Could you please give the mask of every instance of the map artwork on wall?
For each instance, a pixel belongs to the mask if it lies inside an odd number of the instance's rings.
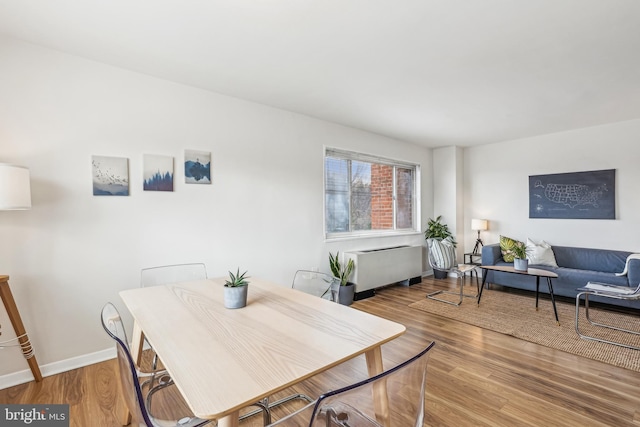
[[[143,179],[144,177],[143,188],[146,191],[173,191],[174,167],[173,157],[145,154],[143,158]]]
[[[129,196],[129,177],[128,158],[97,156],[93,155],[92,160],[93,190],[93,196],[103,195],[110,196]]]
[[[202,151],[190,150],[185,150],[184,167],[185,183],[192,184],[211,184],[211,153]]]
[[[529,176],[529,218],[561,218],[584,219],[615,219],[615,169],[607,170]]]

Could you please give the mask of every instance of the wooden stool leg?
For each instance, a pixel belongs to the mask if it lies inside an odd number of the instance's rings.
[[[19,312],[11,292],[8,281],[10,276],[0,276],[0,296],[6,309],[9,318],[20,344],[23,354],[26,359],[34,377],[36,382],[42,381],[42,375],[36,360],[34,352],[21,319]]]

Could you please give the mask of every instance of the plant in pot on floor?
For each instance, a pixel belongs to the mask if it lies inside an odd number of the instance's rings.
[[[348,280],[355,268],[355,264],[353,259],[349,259],[345,264],[341,264],[339,260],[339,252],[337,252],[335,256],[333,254],[329,253],[330,268],[334,277],[339,281],[340,285],[338,296],[338,303],[345,305],[351,305],[354,299],[355,287],[354,283],[350,283]]]
[[[525,243],[517,241],[513,246],[511,250],[514,256],[514,269],[520,271],[528,271],[528,260],[526,256],[528,251]]]
[[[229,272],[229,278],[225,281],[224,288],[224,307],[232,309],[241,308],[246,306],[249,282],[247,281],[248,277],[245,277],[247,271],[241,274],[238,267],[236,274]]]
[[[447,224],[442,223],[442,216],[440,215],[433,219],[429,218],[426,230],[424,232],[427,242],[430,254],[430,261],[435,262],[434,275],[435,279],[442,279],[446,278],[448,274],[446,270],[453,267],[452,263],[455,263],[455,248],[457,244],[455,241],[451,232],[448,228]],[[433,246],[442,242],[443,240],[447,241],[445,247],[449,248],[448,260],[433,257],[434,250]],[[439,254],[444,252],[440,249]]]

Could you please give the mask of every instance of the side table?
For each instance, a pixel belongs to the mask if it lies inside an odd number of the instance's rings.
[[[482,254],[480,253],[475,253],[471,252],[473,253],[465,253],[464,256],[464,264],[471,265],[477,265],[477,266],[481,265],[481,258]],[[475,257],[476,261],[473,261]]]
[[[0,296],[6,309],[7,313],[16,335],[16,339],[20,346],[24,356],[27,361],[36,382],[42,381],[42,375],[38,366],[33,349],[23,324],[17,307],[8,283],[9,276],[4,275],[0,275]]]

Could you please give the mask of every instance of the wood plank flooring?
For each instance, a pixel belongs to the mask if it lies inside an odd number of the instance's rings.
[[[410,287],[392,286],[379,290],[375,297],[355,302],[352,307],[407,325],[407,333],[383,347],[384,367],[390,367],[411,356],[431,341],[437,341],[429,359],[427,390],[426,425],[438,426],[640,426],[640,373],[618,368],[412,309],[407,306],[435,289],[455,286],[454,282],[425,278],[422,283]],[[117,426],[123,404],[120,400],[115,361],[108,361],[45,378],[41,384],[31,383],[0,390],[0,403],[70,403],[71,425],[80,427]],[[365,358],[361,357],[348,362],[310,380],[299,386],[299,390],[314,393],[342,386],[366,377]],[[173,410],[184,412],[179,395],[169,395],[166,402],[156,400],[158,408],[170,415]],[[258,425],[262,417],[254,417],[243,425]],[[224,385],[211,385],[224,392]],[[96,324],[96,333],[102,333],[100,327]],[[463,304],[474,303],[469,298]]]

